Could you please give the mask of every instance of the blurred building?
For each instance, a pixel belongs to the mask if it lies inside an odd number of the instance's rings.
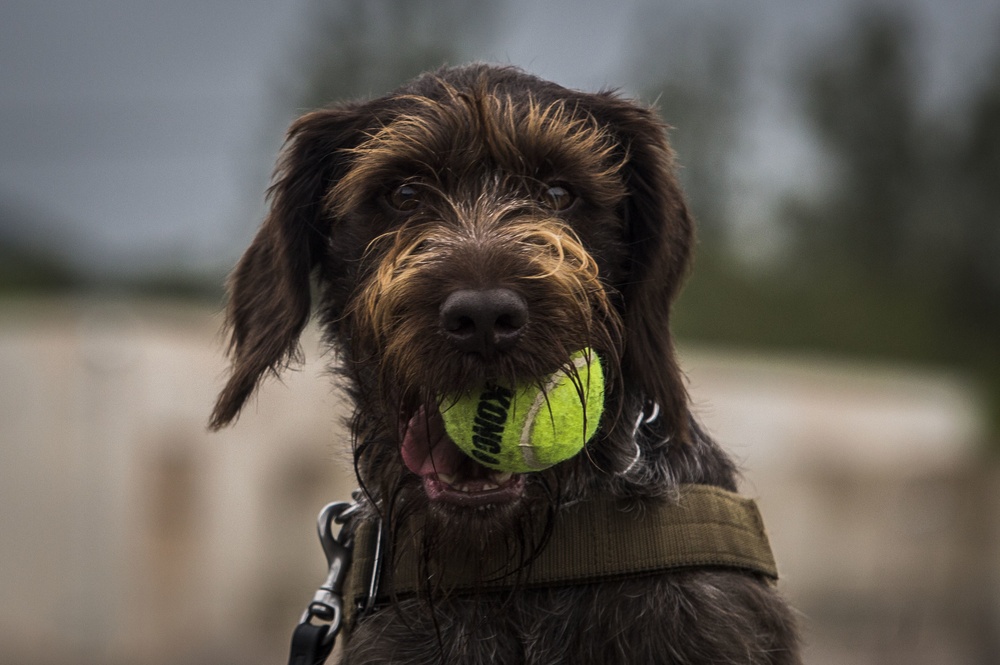
[[[315,534],[315,514],[326,501],[347,497],[352,486],[334,458],[343,439],[341,403],[322,374],[317,352],[307,367],[265,387],[258,403],[251,403],[237,426],[215,435],[206,431],[207,416],[225,370],[219,317],[207,311],[172,306],[78,303],[66,306],[5,308],[0,329],[0,420],[2,429],[0,570],[4,572],[0,618],[0,660],[9,663],[90,662],[95,663],[276,662],[305,603],[324,574],[325,564]],[[317,348],[313,337],[303,342],[310,353]]]
[[[57,663],[282,663],[291,629],[324,573],[324,560],[314,534],[314,515],[326,501],[346,498],[351,488],[343,403],[330,382],[314,330],[305,338],[306,366],[268,383],[234,427],[215,435],[204,424],[226,371],[218,314],[189,306],[75,301],[3,304],[0,319],[0,661],[17,665]],[[781,584],[803,615],[809,663],[999,663],[1000,562],[997,473],[978,456],[983,430],[971,388],[947,375],[843,363],[795,361],[685,349],[682,360],[689,373],[696,412],[745,468],[744,490],[760,500],[783,576]]]

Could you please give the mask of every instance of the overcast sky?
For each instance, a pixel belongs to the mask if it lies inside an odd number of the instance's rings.
[[[234,260],[259,222],[260,202],[284,122],[273,96],[280,91],[306,29],[308,0],[148,0],[5,0],[0,5],[0,225],[30,224],[30,235],[69,256],[116,271],[185,264],[190,266],[225,265]],[[671,18],[696,32],[725,12],[740,11],[739,24],[751,37],[752,59],[748,70],[755,79],[754,139],[742,159],[755,174],[746,181],[751,217],[765,218],[767,194],[793,181],[810,156],[778,84],[805,47],[843,27],[855,0],[762,0],[742,3],[720,0],[669,2]],[[636,20],[643,1],[551,0],[547,2],[518,2],[498,19],[489,41],[472,48],[471,57],[513,63],[569,86],[591,89],[619,84],[625,68],[638,66],[630,58]],[[976,72],[977,60],[999,33],[998,12],[985,0],[899,0],[888,4],[917,7],[927,48],[926,69],[938,104]]]

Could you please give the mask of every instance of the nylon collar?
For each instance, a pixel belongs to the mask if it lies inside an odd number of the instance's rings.
[[[718,567],[739,569],[777,580],[777,569],[760,513],[754,501],[717,487],[702,485],[682,485],[676,501],[645,505],[630,511],[622,500],[600,500],[577,503],[558,512],[548,543],[527,568],[507,571],[508,562],[493,556],[474,569],[467,559],[445,556],[439,570],[446,571],[446,578],[435,581],[435,587],[459,594],[512,588],[515,584],[527,588],[584,584],[694,567]],[[427,584],[419,559],[419,522],[397,532],[392,553],[385,557],[381,522],[365,519],[354,530],[353,562],[344,587],[345,617],[350,625],[355,608],[376,606],[421,593]]]

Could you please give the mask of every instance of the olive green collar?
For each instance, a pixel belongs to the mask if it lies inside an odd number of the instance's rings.
[[[394,535],[392,552],[386,555],[386,536],[379,521],[362,521],[354,531],[353,559],[344,590],[345,617],[349,624],[355,611],[377,607],[395,599],[417,595],[429,588],[445,589],[454,594],[496,590],[520,586],[526,588],[577,585],[693,567],[719,567],[739,569],[777,580],[777,569],[758,508],[753,500],[716,487],[704,485],[683,485],[674,500],[634,505],[611,499],[582,502],[567,506],[557,513],[546,545],[527,565],[513,566],[498,556],[474,563],[460,556],[436,555],[439,579],[431,580],[420,556],[420,526],[400,530]]]

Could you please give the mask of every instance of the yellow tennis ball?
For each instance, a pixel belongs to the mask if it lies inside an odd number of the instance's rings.
[[[565,368],[549,376],[542,390],[536,382],[513,388],[489,384],[469,395],[454,399],[443,398],[441,409],[446,431],[451,440],[468,455],[485,466],[498,470],[519,473],[542,470],[576,455],[593,436],[597,430],[604,406],[604,374],[597,354],[588,348],[574,354],[571,359],[574,370],[569,372]]]

